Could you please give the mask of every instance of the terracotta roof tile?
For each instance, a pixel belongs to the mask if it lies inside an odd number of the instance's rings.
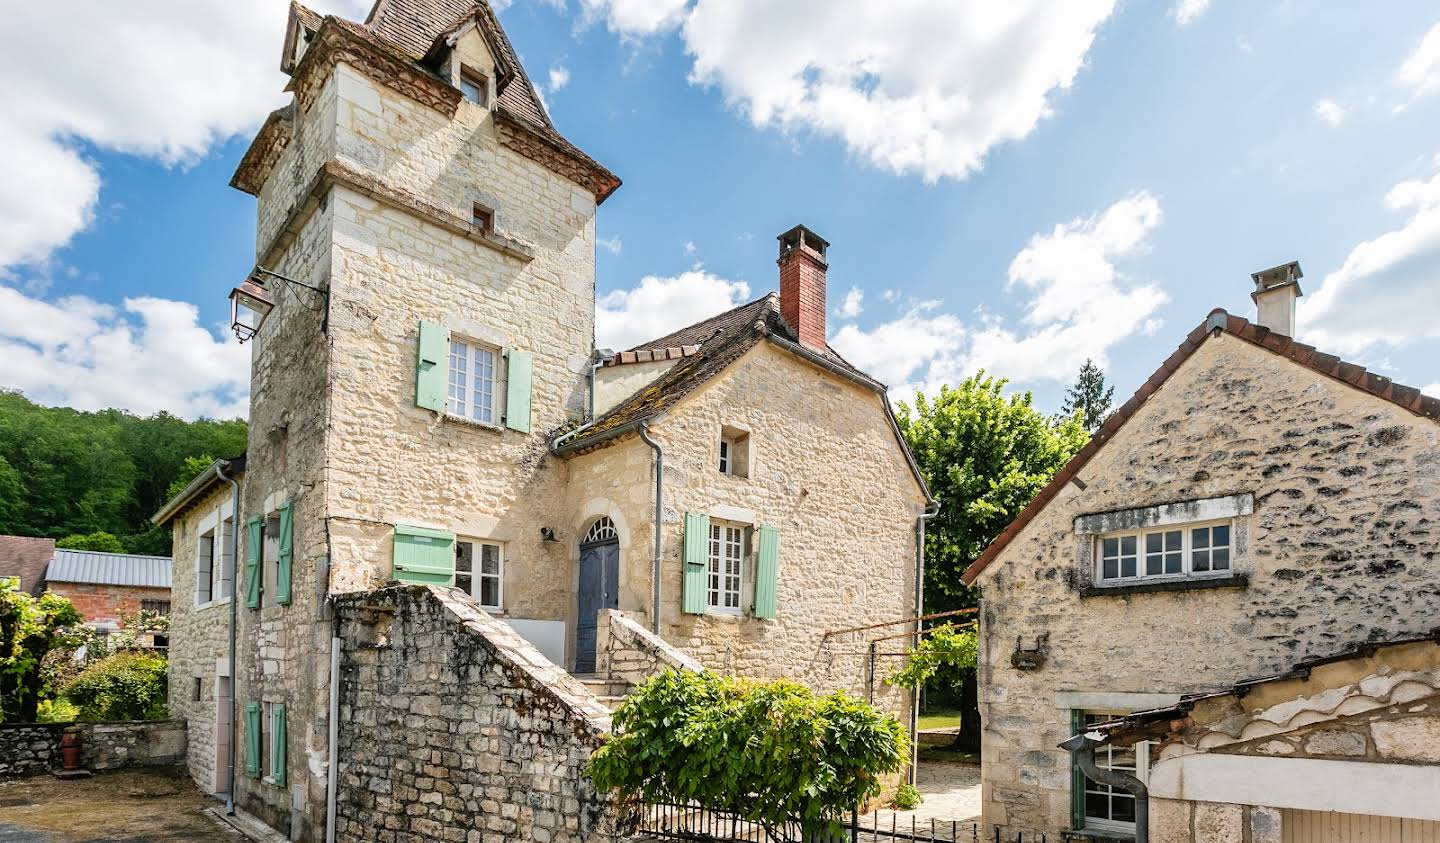
[[[1352,386],[1418,415],[1440,422],[1440,398],[1425,395],[1415,388],[1396,384],[1386,377],[1368,372],[1364,367],[1348,362],[1238,317],[1216,308],[1206,320],[1190,332],[1178,348],[1125,404],[1104,421],[1089,441],[1036,496],[966,570],[961,578],[969,585],[992,563],[1021,530],[1031,521],[1116,433],[1214,331],[1223,331],[1322,374]]]

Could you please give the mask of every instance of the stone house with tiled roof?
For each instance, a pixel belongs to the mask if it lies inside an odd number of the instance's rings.
[[[1266,758],[1264,750],[1210,764],[1181,758],[1222,739],[1186,744],[1212,725],[1230,736],[1286,733],[1278,745],[1256,742],[1274,754],[1305,755],[1306,725],[1326,721],[1343,732],[1345,715],[1389,718],[1385,707],[1408,701],[1440,710],[1433,640],[1440,600],[1440,401],[1293,340],[1299,266],[1290,264],[1254,275],[1259,323],[1214,310],[963,575],[981,594],[980,648],[983,804],[986,834],[1002,838],[1133,839],[1138,805],[1132,790],[1086,776],[1060,743],[1094,724],[1152,710],[1155,729],[1099,744],[1099,765],[1148,782],[1152,841],[1403,840],[1380,831],[1436,821],[1440,755],[1363,747],[1338,770],[1316,758]],[[1405,671],[1427,671],[1425,680],[1392,698],[1389,678]],[[1263,728],[1211,717],[1221,711],[1269,721]],[[1297,681],[1272,684],[1246,698],[1256,679],[1281,676]],[[1394,659],[1370,657],[1399,640],[1414,646],[1388,648]],[[1333,799],[1342,777],[1355,798]]]
[[[235,292],[237,333],[253,338],[250,435],[244,460],[220,460],[154,517],[175,531],[171,711],[189,722],[191,775],[295,840],[485,839],[606,840],[613,816],[584,778],[584,759],[610,726],[603,702],[664,666],[800,679],[819,689],[859,692],[904,719],[915,712],[912,698],[873,679],[863,647],[825,632],[880,622],[911,630],[919,605],[917,520],[932,505],[879,385],[825,344],[826,242],[802,226],[780,236],[779,292],[618,355],[595,351],[595,213],[620,182],[554,128],[488,3],[457,0],[379,0],[364,24],[292,8],[281,60],[294,101],[266,119],[231,182],[257,198],[257,271]]]

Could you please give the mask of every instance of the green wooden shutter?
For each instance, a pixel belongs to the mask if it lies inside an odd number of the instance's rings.
[[[777,613],[777,588],[778,572],[779,532],[777,528],[761,525],[759,532],[759,544],[756,573],[754,615],[758,618],[775,618]]]
[[[708,603],[707,596],[708,550],[710,527],[709,516],[701,513],[687,513],[685,517],[683,568],[683,609],[684,613],[701,614],[706,612]]]
[[[1085,828],[1085,788],[1086,778],[1079,765],[1074,753],[1071,753],[1072,783],[1072,829],[1077,831]],[[1080,710],[1071,710],[1072,735],[1080,734],[1085,729],[1084,712]]]
[[[286,712],[284,704],[272,704],[272,727],[273,743],[271,757],[271,768],[270,775],[276,785],[285,786],[287,782],[286,777],[287,744],[286,723]]]
[[[524,433],[531,432],[531,404],[533,369],[533,354],[525,351],[510,350],[506,353],[508,361],[505,424],[511,429]]]
[[[286,501],[278,506],[279,522],[278,557],[275,600],[277,604],[285,605],[291,602],[292,559],[293,555],[293,505],[291,501]]]
[[[246,744],[245,769],[247,775],[253,778],[258,778],[261,773],[261,743],[262,739],[261,718],[261,704],[257,701],[247,701],[245,708],[245,722]]]
[[[401,582],[427,584],[448,585],[452,581],[454,569],[454,534],[446,531],[396,524],[394,537],[392,578]]]
[[[419,325],[419,334],[416,369],[416,392],[415,403],[419,407],[439,412],[445,411],[448,391],[448,331],[444,326],[422,320]]]
[[[245,573],[245,605],[249,608],[259,608],[261,600],[262,582],[261,559],[263,543],[263,521],[258,515],[247,520],[246,562]]]

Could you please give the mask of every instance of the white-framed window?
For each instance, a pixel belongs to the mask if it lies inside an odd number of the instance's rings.
[[[234,558],[232,554],[232,536],[235,522],[231,516],[219,520],[218,524],[203,531],[198,539],[196,553],[196,588],[195,605],[200,606],[216,601],[228,599],[232,596],[234,580]]]
[[[744,531],[742,527],[711,523],[708,556],[708,574],[707,605],[713,612],[741,614],[741,590]]]
[[[270,772],[273,768],[275,734],[274,723],[274,704],[270,701],[262,701],[261,732],[261,763],[260,768],[262,777],[267,780],[271,780]]]
[[[1178,525],[1106,534],[1096,538],[1097,583],[1101,585],[1121,584],[1126,582],[1201,577],[1229,576],[1232,569],[1233,545],[1233,528],[1229,521],[1200,524]]]
[[[451,336],[450,343],[447,412],[459,417],[488,424],[497,424],[500,416],[498,404],[498,365],[500,350],[492,346]]]
[[[1077,804],[1081,829],[1109,832],[1123,835],[1135,833],[1135,797],[1121,788],[1095,782],[1075,768],[1075,787],[1082,788]],[[1148,779],[1149,754],[1150,742],[1141,742],[1129,747],[1107,745],[1096,749],[1095,764],[1103,769],[1120,770],[1131,773],[1143,782]],[[1086,712],[1081,717],[1082,725],[1087,726],[1115,719],[1119,714]]]
[[[723,474],[740,477],[749,477],[749,469],[750,438],[747,431],[728,426],[722,426],[718,452],[718,471]]]
[[[454,578],[456,587],[463,589],[473,597],[483,608],[497,610],[503,609],[503,578],[504,558],[503,545],[492,542],[465,540],[457,540],[455,545],[456,561]]]
[[[731,473],[732,461],[731,459],[733,446],[733,442],[728,439],[722,438],[719,447],[719,471],[723,474],[727,474]]]
[[[489,83],[485,75],[468,67],[462,67],[459,80],[459,87],[464,98],[474,104],[483,107],[488,107]]]

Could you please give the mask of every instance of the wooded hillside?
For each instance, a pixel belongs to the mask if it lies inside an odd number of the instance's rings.
[[[16,392],[0,391],[0,533],[59,538],[102,531],[118,536],[125,551],[162,555],[171,554],[169,530],[152,527],[148,518],[165,502],[170,484],[187,471],[186,458],[237,456],[245,450],[247,424],[242,420],[219,421],[204,419],[190,422],[165,413],[142,418],[120,410],[89,412],[37,405]]]

